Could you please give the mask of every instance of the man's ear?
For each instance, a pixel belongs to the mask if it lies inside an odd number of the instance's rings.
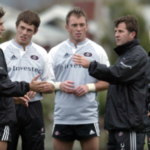
[[[88,23],[86,23],[86,32],[88,29]]]
[[[67,24],[66,23],[65,27],[68,32],[69,30],[69,28]]]
[[[134,31],[131,32],[131,37],[134,39],[136,35],[136,32]]]
[[[37,28],[36,31],[34,33],[35,35],[38,31],[38,30]]]

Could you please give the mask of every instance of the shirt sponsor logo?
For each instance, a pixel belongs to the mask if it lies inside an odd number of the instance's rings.
[[[13,71],[28,71],[37,72],[39,74],[43,73],[41,72],[43,71],[37,68],[31,67],[22,67],[12,66],[12,68],[10,67],[8,67],[8,72]]]
[[[72,64],[62,64],[64,65],[59,65],[58,68],[58,70],[62,71],[63,69],[76,68],[84,68],[80,65]]]
[[[0,67],[0,69],[3,69],[3,67]]]
[[[11,60],[16,60],[17,58],[14,54],[11,58]]]
[[[85,51],[84,56],[89,57],[93,56],[92,55],[92,53],[86,52]]]
[[[118,132],[118,136],[123,136],[124,134],[124,132],[120,131],[122,132]]]
[[[39,58],[38,56],[34,55],[33,56],[32,54],[31,59],[36,60],[40,59]]]

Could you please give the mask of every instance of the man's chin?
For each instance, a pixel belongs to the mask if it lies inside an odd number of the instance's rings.
[[[75,40],[79,43],[85,40],[83,38],[79,38]]]
[[[118,46],[123,45],[120,43],[115,44]]]

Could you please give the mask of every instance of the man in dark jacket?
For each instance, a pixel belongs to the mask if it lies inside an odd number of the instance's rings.
[[[100,64],[95,61],[91,62],[84,57],[79,55],[74,55],[73,59],[76,64],[81,65],[86,68],[89,68],[89,74],[97,79],[105,81],[110,83],[108,90],[105,112],[104,128],[109,131],[107,149],[110,150],[128,150],[126,149],[135,150],[143,150],[144,146],[144,140],[145,136],[143,132],[145,128],[144,120],[147,115],[145,99],[146,97],[146,90],[147,86],[145,74],[145,65],[146,67],[148,57],[145,51],[141,46],[139,40],[137,39],[138,31],[138,23],[136,18],[132,16],[125,16],[120,18],[119,18],[114,21],[115,25],[115,35],[117,46],[114,50],[118,55],[118,59],[115,64],[115,65],[108,67],[105,65]]]
[[[27,106],[27,100],[29,100],[30,99],[26,96],[24,96],[24,95],[31,90],[31,91],[40,92],[45,92],[50,88],[45,81],[40,82],[36,81],[38,79],[39,75],[34,78],[31,82],[32,83],[20,82],[12,82],[9,78],[7,70],[7,68],[3,52],[0,48],[0,150],[6,150],[7,148],[7,142],[9,142],[11,140],[10,135],[10,124],[16,121],[16,116],[15,111],[14,102],[12,97],[21,97],[23,96],[25,97],[20,100],[16,100],[15,103],[25,103]],[[2,17],[3,17],[5,13],[1,7],[0,10],[0,38],[2,38],[2,33],[5,29],[3,25],[3,22]]]

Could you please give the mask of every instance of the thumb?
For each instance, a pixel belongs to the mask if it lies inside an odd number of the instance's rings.
[[[39,78],[40,74],[37,75],[37,76],[33,78],[33,81],[35,81]]]
[[[31,101],[29,97],[27,95],[23,95],[25,96],[23,97],[29,101]]]

